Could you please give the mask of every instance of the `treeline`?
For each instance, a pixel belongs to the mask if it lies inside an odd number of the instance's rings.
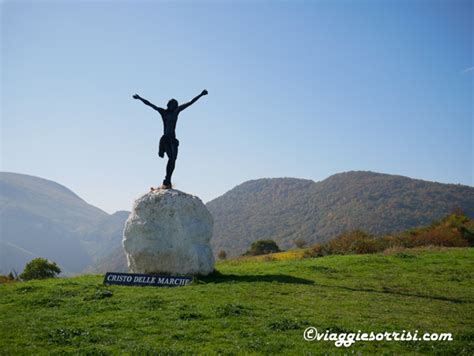
[[[407,230],[398,234],[391,234],[383,236],[376,236],[360,230],[357,230],[344,233],[331,240],[324,243],[318,243],[312,246],[306,253],[306,257],[315,257],[336,254],[340,255],[349,254],[367,254],[381,252],[388,249],[399,248],[411,248],[425,246],[465,247],[474,245],[474,221],[470,219],[460,212],[455,212],[427,226]]]
[[[317,243],[313,245],[305,251],[304,257],[320,257],[328,255],[367,254],[381,252],[389,249],[406,248],[412,248],[426,246],[457,247],[463,247],[474,246],[474,220],[470,219],[460,211],[456,211],[426,226],[411,229],[398,233],[379,236],[360,230],[347,231],[324,243]],[[279,247],[276,242],[270,239],[254,241],[250,247],[242,256],[254,256],[274,253],[282,251]],[[226,251],[221,250],[217,256],[221,259],[225,259],[227,255]],[[298,240],[294,242],[300,249],[305,244],[305,240]]]

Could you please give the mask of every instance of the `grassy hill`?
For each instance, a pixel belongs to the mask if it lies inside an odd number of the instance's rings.
[[[474,351],[474,300],[473,295],[474,251],[471,247],[434,250],[407,250],[393,254],[355,255],[301,259],[297,252],[276,254],[272,257],[243,258],[219,262],[216,266],[218,274],[203,278],[186,287],[170,288],[102,286],[102,275],[4,284],[0,288],[0,354],[22,353],[33,354],[67,353],[77,351],[96,354],[192,353],[327,353],[344,352],[411,354],[415,353],[472,355]],[[357,342],[348,349],[337,348],[329,341],[303,341],[303,332],[307,326],[315,326],[320,332],[329,329],[334,332],[371,332],[408,331],[452,333],[454,340],[441,342]]]
[[[474,187],[430,182],[400,176],[368,172],[356,171],[337,174],[319,182],[290,178],[260,179],[246,182],[206,204],[215,218],[214,233],[212,242],[215,253],[223,249],[230,256],[236,256],[245,252],[253,241],[267,239],[274,239],[282,249],[287,249],[295,246],[294,240],[303,239],[309,244],[326,241],[345,231],[360,229],[376,235],[398,232],[421,225],[426,225],[459,207],[469,218],[474,218]]]

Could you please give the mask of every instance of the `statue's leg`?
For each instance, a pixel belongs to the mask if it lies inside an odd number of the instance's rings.
[[[171,184],[171,177],[175,167],[175,159],[173,159],[169,158],[167,163],[166,170],[166,175],[164,184],[169,185]]]
[[[172,174],[174,170],[178,151],[178,147],[172,144],[170,144],[170,146],[168,150],[167,149],[168,160],[166,168],[166,176],[164,181],[163,184],[167,185],[171,185],[171,180]]]

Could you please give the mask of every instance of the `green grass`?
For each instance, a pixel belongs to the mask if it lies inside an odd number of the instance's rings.
[[[173,288],[102,286],[102,276],[87,276],[0,285],[0,354],[48,354],[81,353],[97,354],[210,353],[283,353],[287,354],[352,353],[413,354],[417,353],[474,354],[474,291],[473,286],[474,252],[471,248],[440,251],[407,251],[388,256],[381,254],[370,255],[332,256],[321,258],[286,260],[239,259],[220,262],[215,266],[219,273],[202,279],[189,286]],[[450,342],[357,342],[348,349],[335,347],[333,341],[306,342],[303,338],[303,331],[308,326],[340,332],[383,332],[388,331],[451,332],[454,340]]]

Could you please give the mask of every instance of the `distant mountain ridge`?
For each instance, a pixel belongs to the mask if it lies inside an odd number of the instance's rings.
[[[302,239],[310,244],[327,240],[347,230],[361,229],[374,234],[387,234],[430,223],[455,209],[461,209],[469,217],[474,218],[474,188],[461,185],[436,183],[400,176],[361,171],[353,171],[333,175],[320,182],[291,178],[276,178],[252,180],[239,185],[223,195],[207,203],[208,207],[215,219],[213,242],[214,253],[224,249],[229,257],[244,253],[253,241],[261,239],[274,239],[283,250],[293,247],[295,239]]]
[[[295,239],[303,239],[308,245],[330,239],[347,230],[361,229],[377,235],[399,232],[407,229],[429,224],[456,209],[461,209],[469,218],[474,218],[474,188],[462,185],[437,183],[400,176],[361,171],[353,171],[333,175],[324,180],[317,182],[305,179],[289,178],[267,178],[248,181],[241,184],[206,204],[214,217],[214,233],[211,242],[215,255],[221,250],[226,251],[227,256],[237,256],[246,251],[252,242],[261,239],[274,239],[282,249],[295,248]],[[104,272],[108,270],[126,271],[126,263],[123,251],[119,247],[108,256],[92,267],[88,271]]]
[[[7,273],[14,269],[18,272],[22,270],[26,262],[35,257],[45,257],[56,261],[66,273],[78,273],[98,259],[109,253],[113,249],[120,245],[123,224],[129,213],[125,212],[120,212],[110,215],[98,208],[87,203],[69,189],[55,182],[41,178],[23,174],[4,172],[0,172],[0,273]]]
[[[288,178],[267,178],[248,181],[237,186],[221,196],[207,203],[208,208],[214,217],[214,233],[211,243],[215,254],[224,249],[229,257],[244,253],[253,241],[261,239],[274,239],[282,249],[294,248],[296,239],[302,239],[308,244],[327,240],[347,230],[361,229],[376,234],[384,234],[428,224],[456,209],[461,209],[469,218],[474,218],[474,188],[469,186],[429,182],[401,176],[359,171],[336,174],[318,182],[306,179]],[[0,172],[0,273],[8,273],[13,268],[20,272],[25,263],[37,256],[49,258],[59,263],[66,272],[77,273],[85,270],[89,272],[126,271],[126,263],[121,244],[123,225],[130,212],[120,211],[111,215],[87,203],[67,188],[57,183],[40,178],[21,174]]]
[[[57,221],[59,219],[67,225],[71,227],[76,226],[75,222],[77,219],[93,223],[108,215],[107,213],[98,208],[87,203],[68,188],[53,181],[29,175],[6,172],[0,172],[0,200],[2,208],[20,207],[25,210],[33,214]],[[65,206],[69,207],[66,212],[61,209]]]

